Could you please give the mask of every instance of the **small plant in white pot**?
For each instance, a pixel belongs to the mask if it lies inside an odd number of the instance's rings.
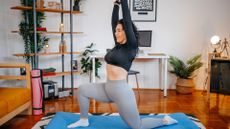
[[[185,63],[183,61],[178,58],[174,56],[170,56],[169,60],[170,66],[171,64],[172,70],[170,72],[176,75],[177,77],[176,89],[178,93],[185,94],[189,94],[193,92],[194,90],[195,85],[193,81],[193,78],[197,75],[194,75],[194,72],[200,68],[203,64],[200,60],[201,60],[201,56],[200,54],[195,56],[190,59]]]

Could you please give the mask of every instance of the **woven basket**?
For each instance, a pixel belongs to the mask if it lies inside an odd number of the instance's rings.
[[[183,94],[191,94],[194,90],[195,85],[194,84],[193,79],[185,79],[179,78],[177,79],[176,88],[177,92]]]

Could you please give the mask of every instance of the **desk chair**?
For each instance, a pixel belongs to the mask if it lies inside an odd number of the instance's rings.
[[[128,79],[129,75],[135,75],[136,82],[138,94],[139,101],[140,100],[140,96],[139,85],[138,81],[137,74],[141,74],[140,73],[139,71],[129,70],[127,77],[127,82],[128,84]]]

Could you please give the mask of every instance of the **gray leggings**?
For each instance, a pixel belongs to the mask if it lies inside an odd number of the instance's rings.
[[[137,107],[135,96],[133,91],[127,83],[126,80],[109,80],[105,83],[93,83],[81,85],[78,90],[78,100],[80,104],[80,108],[81,118],[88,118],[89,100],[91,98],[95,99],[95,100],[108,103],[111,102],[115,103],[118,108],[118,111],[123,120],[133,129],[149,129],[161,126],[163,126],[163,120],[159,118],[146,118],[140,119],[139,113]]]

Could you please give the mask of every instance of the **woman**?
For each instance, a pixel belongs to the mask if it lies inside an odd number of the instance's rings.
[[[138,41],[137,30],[133,23],[132,24],[130,13],[128,7],[127,0],[122,0],[121,2],[117,0],[114,3],[112,18],[112,26],[113,34],[115,42],[115,47],[105,55],[105,60],[107,63],[106,67],[107,73],[107,82],[105,83],[88,84],[80,86],[78,90],[78,98],[80,105],[80,120],[68,126],[68,128],[85,127],[89,125],[88,119],[89,99],[93,98],[98,101],[107,102],[111,102],[115,103],[118,108],[119,113],[123,120],[133,129],[146,129],[177,123],[177,121],[168,116],[161,119],[151,118],[146,118],[141,120],[139,114],[137,107],[135,96],[133,90],[128,85],[126,81],[127,74],[135,57],[137,53],[138,47]],[[119,20],[119,7],[120,3],[122,7],[123,20]]]

